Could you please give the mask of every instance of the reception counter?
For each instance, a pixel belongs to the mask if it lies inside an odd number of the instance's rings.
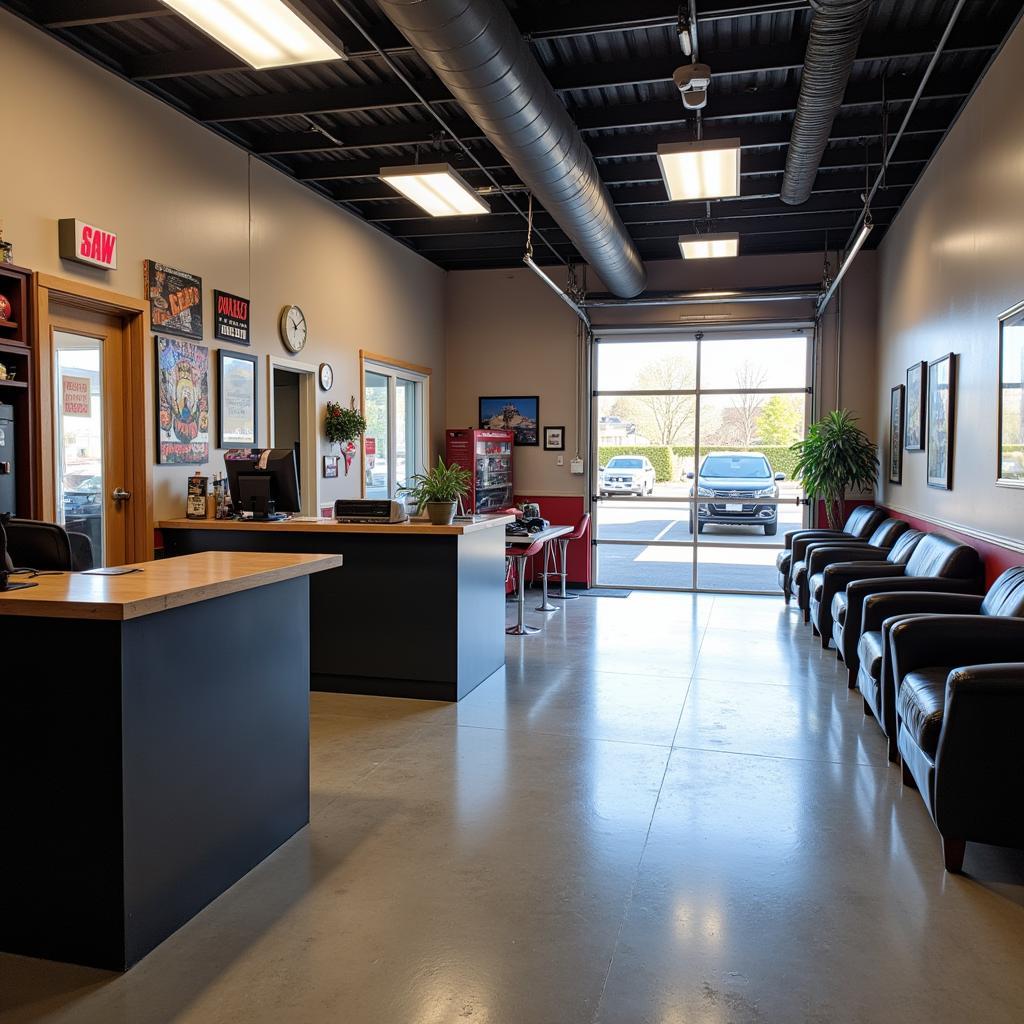
[[[340,555],[207,553],[143,564],[140,572],[116,577],[66,573],[38,576],[33,588],[0,593],[0,627],[4,638],[3,685],[0,689],[0,766],[5,832],[0,849],[0,950],[123,971],[137,961],[305,825],[309,817],[308,633],[310,580],[342,566]]]
[[[310,685],[315,690],[457,701],[504,665],[504,527],[512,517],[497,516],[440,528],[418,520],[397,524],[339,524],[332,520],[294,519],[278,522],[174,520],[159,523],[168,556],[215,550],[338,553],[344,555],[344,570],[320,573],[310,583]]]

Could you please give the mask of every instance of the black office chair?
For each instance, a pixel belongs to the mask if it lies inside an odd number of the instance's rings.
[[[94,562],[91,542],[88,536],[78,533],[69,533],[60,525],[33,520],[11,519],[6,524],[9,557],[14,567],[44,571],[83,571],[93,568]]]

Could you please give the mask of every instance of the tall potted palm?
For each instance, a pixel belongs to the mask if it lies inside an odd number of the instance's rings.
[[[808,498],[824,502],[829,528],[840,529],[845,517],[845,501],[847,492],[854,490],[873,490],[877,479],[879,464],[877,447],[857,425],[857,418],[847,410],[834,410],[809,428],[806,438],[790,447],[797,457],[793,475],[802,482]]]

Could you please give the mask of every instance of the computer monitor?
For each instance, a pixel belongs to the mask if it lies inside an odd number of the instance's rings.
[[[252,514],[253,518],[264,519],[271,515],[286,513],[294,514],[301,511],[296,457],[293,449],[231,449],[225,453],[225,462],[228,478],[228,484],[235,511],[239,514]]]

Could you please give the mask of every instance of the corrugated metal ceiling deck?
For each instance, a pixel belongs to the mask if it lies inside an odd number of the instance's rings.
[[[474,154],[504,186],[517,184],[515,174],[370,0],[304,0],[306,7],[335,31],[349,51],[350,60],[265,71],[251,70],[157,0],[0,0],[5,7],[374,224],[445,268],[517,265],[525,244],[525,224],[501,197],[493,198],[490,217],[431,219],[376,179],[379,166],[437,157],[451,161],[479,188],[486,180],[341,13],[339,5],[352,12],[405,76],[411,78]],[[882,91],[889,100],[889,130],[894,133],[953,8],[956,0],[876,0],[811,199],[803,207],[787,207],[777,198],[811,16],[807,0],[700,0],[697,5],[700,55],[715,74],[704,118],[705,135],[740,135],[743,146],[743,197],[711,203],[711,225],[718,230],[741,230],[744,253],[811,251],[842,244],[860,210],[866,161],[877,166],[882,146]],[[617,206],[645,260],[677,256],[675,237],[707,222],[704,204],[669,204],[652,154],[658,143],[694,137],[670,75],[684,61],[675,33],[679,4],[662,0],[507,0],[510,11],[589,143]],[[969,0],[874,205],[875,246],[1023,7],[1020,2]],[[540,211],[536,223],[564,259],[573,259],[576,251],[550,218]],[[553,259],[550,250],[538,248],[539,260]]]

